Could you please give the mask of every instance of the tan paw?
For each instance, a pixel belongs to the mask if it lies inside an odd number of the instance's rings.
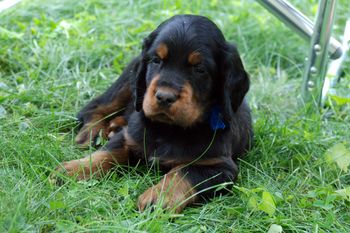
[[[116,132],[122,128],[122,127],[127,125],[127,122],[125,118],[121,116],[117,116],[109,122],[109,125],[106,131],[106,132],[108,139],[109,139],[114,136]]]
[[[86,169],[84,169],[82,164],[77,160],[73,160],[68,162],[64,162],[59,166],[58,166],[52,174],[50,174],[49,178],[49,182],[52,184],[61,186],[65,183],[64,178],[64,176],[67,176],[75,178],[77,180],[83,180],[88,178],[89,177],[85,176]]]
[[[144,211],[146,207],[154,205],[160,205],[164,209],[165,209],[179,213],[189,204],[194,202],[196,198],[195,194],[194,196],[195,191],[190,183],[184,178],[177,174],[167,174],[158,184],[146,190],[143,194],[139,196],[138,201],[138,208],[140,211]]]
[[[92,176],[96,178],[100,178],[108,172],[117,164],[122,164],[126,163],[127,159],[127,153],[122,149],[120,150],[116,150],[113,152],[105,151],[103,150],[97,151],[88,156],[81,159],[73,160],[67,162],[63,162],[61,166],[57,167],[54,173],[50,177],[49,179],[51,183],[60,184],[62,180],[62,176],[68,176],[74,179],[79,180],[86,180],[91,178]]]
[[[126,125],[127,125],[127,122],[125,118],[121,116],[116,117],[110,121],[108,123],[104,120],[97,121],[85,124],[79,132],[75,139],[77,144],[82,148],[87,148],[90,146],[95,144],[97,137],[101,137],[105,139],[109,139],[121,128]]]
[[[56,173],[59,173],[66,176],[72,177],[77,180],[84,180],[89,179],[92,174],[90,171],[90,167],[88,166],[87,165],[85,159],[79,159],[77,160],[72,160],[67,162],[63,162],[62,165],[56,168]]]
[[[84,125],[77,135],[75,140],[79,147],[84,148],[88,148],[89,146],[94,144],[97,137],[98,137],[101,131],[101,135],[105,137],[105,133],[106,131],[105,126],[105,122],[97,122],[93,123],[89,123]]]

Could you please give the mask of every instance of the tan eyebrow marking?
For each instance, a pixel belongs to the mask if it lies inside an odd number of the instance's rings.
[[[196,65],[200,63],[202,59],[202,55],[199,52],[195,51],[193,52],[191,52],[188,57],[188,62],[192,65]]]
[[[168,56],[168,48],[166,44],[162,43],[156,48],[156,52],[160,59],[162,59],[162,60],[167,58]]]

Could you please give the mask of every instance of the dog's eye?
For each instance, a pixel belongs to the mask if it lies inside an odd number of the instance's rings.
[[[194,71],[194,72],[202,74],[206,72],[205,67],[203,65],[199,64],[200,65],[197,65],[193,67]]]
[[[152,57],[151,62],[152,63],[156,64],[160,64],[162,61],[160,58],[155,56],[156,57]]]

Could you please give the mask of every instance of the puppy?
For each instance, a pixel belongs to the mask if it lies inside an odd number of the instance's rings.
[[[157,164],[165,174],[159,183],[145,191],[138,199],[138,208],[142,211],[148,206],[157,203],[178,213],[187,205],[200,200],[215,196],[218,185],[235,180],[238,173],[237,158],[248,150],[252,140],[252,129],[250,111],[244,99],[249,87],[249,79],[235,46],[227,42],[218,27],[206,17],[193,15],[177,15],[160,24],[144,41],[141,54],[132,61],[117,80],[107,91],[87,104],[77,115],[82,127],[76,138],[76,142],[83,147],[87,146],[101,134],[110,140],[101,149],[84,158],[63,163],[57,170],[79,180],[102,176],[118,165],[132,165],[141,161],[149,165]]]

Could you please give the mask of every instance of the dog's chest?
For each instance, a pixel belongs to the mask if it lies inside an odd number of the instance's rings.
[[[199,159],[204,159],[209,157],[222,156],[225,149],[223,148],[221,142],[222,138],[221,133],[215,132],[211,129],[209,125],[203,125],[197,128],[185,129],[181,129],[177,127],[169,125],[159,124],[152,122],[145,121],[143,117],[138,114],[133,114],[129,122],[128,129],[128,133],[137,143],[140,149],[139,153],[140,159],[145,159],[151,162],[157,161],[161,165],[174,165],[191,162],[191,161]]]
[[[150,127],[146,128],[144,140],[147,160],[151,162],[157,162],[161,165],[177,165],[190,162],[199,159],[204,159],[209,156],[210,157],[214,156],[218,150],[214,132],[204,129],[199,133],[194,130],[183,130],[185,131],[170,129],[162,129]]]

